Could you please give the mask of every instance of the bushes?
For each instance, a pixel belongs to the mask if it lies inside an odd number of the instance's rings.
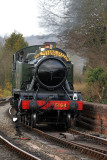
[[[98,67],[91,69],[86,73],[85,72],[84,78],[82,77],[81,81],[77,81],[77,77],[76,79],[76,83],[74,85],[75,90],[81,91],[82,95],[83,102],[84,101],[94,102],[107,104],[107,71],[105,66],[105,68],[101,66],[98,66]],[[84,81],[85,77],[87,77],[85,83]]]
[[[6,84],[4,88],[0,88],[0,97],[5,97],[12,96],[12,84],[10,82],[6,82],[8,83],[4,83]]]
[[[88,100],[91,99],[91,101],[96,101],[102,103],[106,103],[107,99],[107,72],[103,67],[99,66],[93,69],[91,69],[87,72],[87,76],[88,76],[86,80],[88,84],[87,93],[88,91]]]
[[[3,97],[3,91],[0,87],[0,97]]]

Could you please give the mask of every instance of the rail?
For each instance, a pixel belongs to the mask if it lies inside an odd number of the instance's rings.
[[[73,129],[69,129],[69,131],[67,132],[71,133],[83,136],[86,138],[92,139],[103,144],[107,145],[107,139],[102,138],[98,137],[97,137],[93,135],[86,134]]]
[[[28,129],[33,131],[40,136],[47,140],[49,140],[54,143],[57,143],[62,146],[66,147],[70,149],[76,149],[82,153],[85,154],[89,155],[88,156],[96,158],[98,160],[99,157],[101,160],[106,160],[107,158],[107,151],[105,150],[92,147],[90,147],[86,145],[81,144],[73,141],[67,140],[66,140],[62,138],[57,137],[44,132],[38,129],[30,127],[31,126],[27,126],[23,124],[24,126],[28,128]]]
[[[7,140],[1,136],[0,137],[0,141],[4,144],[9,148],[10,148],[18,154],[23,158],[25,158],[31,160],[42,160],[38,158],[23,150],[11,143]]]

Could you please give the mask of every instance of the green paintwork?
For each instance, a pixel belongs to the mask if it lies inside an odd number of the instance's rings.
[[[36,50],[40,49],[38,48],[44,45],[35,45],[37,46],[32,46],[24,48],[20,50],[15,53],[14,52],[13,59],[13,63],[12,78],[12,85],[13,89],[25,90],[26,87],[24,87],[25,83],[26,85],[31,83],[32,78],[33,74],[33,67],[34,69],[33,65],[34,66],[33,64],[29,64],[25,62],[22,62],[18,60],[19,56],[19,54],[22,50],[24,53],[23,57],[25,58],[28,53],[35,53],[35,54],[36,56]],[[73,85],[73,64],[69,64],[71,65],[67,65],[69,66],[68,75],[67,80],[68,78],[68,82],[71,82]],[[59,50],[63,52],[63,51],[57,48],[57,50]],[[66,54],[65,51],[64,54]]]
[[[69,82],[73,84],[73,64],[71,64],[70,69],[69,67],[67,79],[68,81]]]
[[[17,61],[16,64],[16,88],[19,89],[23,89],[25,84],[29,82],[30,80],[31,82],[32,76],[32,67],[34,66],[26,63],[24,63]]]

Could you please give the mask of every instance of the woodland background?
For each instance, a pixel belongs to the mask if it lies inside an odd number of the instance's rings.
[[[76,74],[74,80],[74,86],[75,90],[80,90],[82,93],[83,100],[102,103],[107,103],[107,0],[57,0],[47,1],[43,0],[39,1],[41,12],[40,17],[40,26],[45,27],[48,33],[53,33],[57,36],[60,41],[59,42],[60,47],[65,50],[72,50],[79,54],[79,56],[83,57],[87,59],[86,65],[83,67],[83,71],[82,75]],[[23,47],[29,46],[25,40],[22,34],[17,32],[13,32],[8,38],[4,40],[4,43],[0,43],[0,97],[10,96],[11,92],[12,70],[11,72],[12,64],[12,56],[14,52]]]

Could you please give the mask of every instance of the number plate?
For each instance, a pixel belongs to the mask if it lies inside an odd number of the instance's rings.
[[[67,108],[67,104],[59,103],[55,103],[55,108]]]

